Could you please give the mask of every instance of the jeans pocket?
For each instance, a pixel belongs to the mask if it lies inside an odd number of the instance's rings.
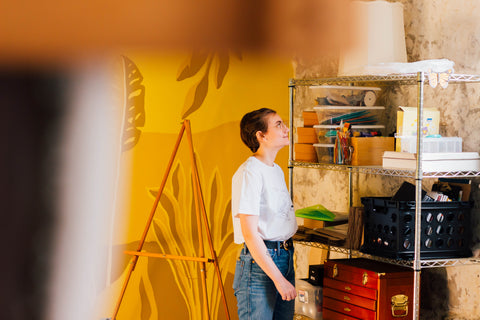
[[[233,284],[232,286],[234,291],[238,291],[236,290],[239,289],[240,283],[241,285],[242,278],[244,271],[245,265],[245,261],[241,259],[237,259],[236,264],[234,277]]]

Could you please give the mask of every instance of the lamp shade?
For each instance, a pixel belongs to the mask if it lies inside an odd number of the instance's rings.
[[[341,52],[340,56],[338,76],[366,74],[368,66],[372,66],[382,63],[389,63],[396,62],[407,63],[403,14],[403,5],[400,3],[394,3],[383,1],[352,1],[351,5],[352,13],[351,33],[352,45]]]

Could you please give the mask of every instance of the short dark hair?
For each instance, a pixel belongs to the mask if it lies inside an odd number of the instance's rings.
[[[272,114],[276,114],[276,111],[268,108],[260,108],[260,109],[252,111],[244,115],[241,120],[240,125],[240,134],[242,140],[245,144],[252,152],[256,152],[260,146],[255,133],[259,132],[266,133],[268,129],[268,122],[265,116]]]

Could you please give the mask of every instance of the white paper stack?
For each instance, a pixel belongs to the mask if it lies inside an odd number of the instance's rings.
[[[446,153],[440,152],[434,153],[422,153],[422,172],[438,172],[461,171],[480,171],[480,157],[478,152],[451,152]],[[416,169],[417,154],[413,153],[389,151],[385,151],[383,157],[383,168],[414,170]]]

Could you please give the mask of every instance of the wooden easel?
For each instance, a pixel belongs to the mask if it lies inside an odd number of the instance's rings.
[[[206,263],[213,263],[219,284],[227,320],[230,320],[227,303],[216,253],[213,248],[213,244],[206,213],[199,177],[198,169],[196,163],[190,124],[190,120],[184,120],[165,173],[149,217],[138,247],[136,251],[125,251],[125,253],[133,256],[129,264],[129,268],[111,320],[116,320],[117,315],[131,275],[134,270],[139,256],[192,261],[200,263],[201,276],[205,319],[210,319],[209,313],[207,293],[206,274]],[[193,189],[199,238],[199,257],[180,256],[165,254],[141,252],[149,229],[165,186],[169,173],[171,169],[182,138],[185,131],[186,131],[189,147],[193,178]],[[212,259],[204,257],[204,246],[203,242],[201,222],[204,224]]]

